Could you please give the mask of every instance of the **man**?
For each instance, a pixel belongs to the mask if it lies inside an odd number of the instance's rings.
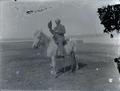
[[[58,47],[57,49],[56,56],[57,57],[64,57],[65,53],[64,45],[66,44],[65,38],[64,35],[66,33],[64,25],[61,24],[61,20],[59,19],[57,19],[55,20],[56,26],[53,30],[52,28],[52,24],[51,20],[48,24],[49,31],[52,33],[53,37],[54,40]]]

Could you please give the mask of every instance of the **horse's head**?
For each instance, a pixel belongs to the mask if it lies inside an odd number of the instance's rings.
[[[48,45],[48,44],[50,40],[48,36],[42,31],[37,31],[34,35],[34,39],[32,47],[36,49],[37,47],[38,49],[41,45],[45,46]]]

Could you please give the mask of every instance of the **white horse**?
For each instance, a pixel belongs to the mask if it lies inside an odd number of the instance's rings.
[[[44,44],[44,46],[48,49],[46,50],[47,56],[48,57],[52,58],[51,59],[51,66],[53,69],[51,72],[52,75],[53,73],[56,77],[57,73],[56,68],[56,62],[55,58],[56,60],[56,55],[57,47],[58,47],[52,38],[48,36],[42,31],[39,31],[35,34],[33,43],[32,47],[34,48],[38,48],[39,46]],[[75,40],[71,40],[70,38],[65,39],[67,40],[67,44],[63,47],[65,47],[66,56],[70,56],[73,60],[72,65],[72,71],[75,71],[76,67],[76,59],[75,55],[76,49],[76,41]]]

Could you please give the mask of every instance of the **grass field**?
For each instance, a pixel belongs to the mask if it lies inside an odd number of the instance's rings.
[[[1,84],[1,89],[4,90],[8,89],[9,90],[70,90],[91,91],[120,91],[120,84],[119,75],[116,66],[113,61],[113,58],[117,56],[117,52],[118,46],[99,44],[86,44],[80,44],[78,41],[77,48],[78,50],[76,54],[77,56],[77,61],[81,63],[86,65],[82,67],[74,73],[67,72],[63,74],[57,78],[53,78],[51,74],[50,73],[50,65],[49,67],[50,60],[51,59],[47,58],[44,52],[47,48],[44,48],[37,50],[32,49],[32,42],[14,42],[6,43],[8,42],[4,43],[0,43],[1,66],[1,73],[2,79]]]

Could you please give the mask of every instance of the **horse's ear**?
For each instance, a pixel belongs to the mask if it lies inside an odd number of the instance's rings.
[[[33,36],[33,38],[35,38],[39,32],[40,31],[36,30]]]

